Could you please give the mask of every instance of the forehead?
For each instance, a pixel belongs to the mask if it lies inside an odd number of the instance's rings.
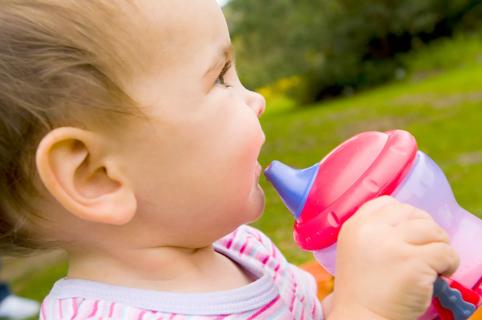
[[[219,50],[229,45],[229,34],[225,20],[221,9],[216,0],[138,0],[137,4],[145,21],[146,28],[141,36],[146,37],[145,42],[154,57],[153,58],[158,61],[162,59],[169,64],[190,56],[204,52],[208,54],[218,53]]]

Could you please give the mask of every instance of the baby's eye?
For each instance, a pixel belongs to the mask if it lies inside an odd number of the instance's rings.
[[[215,84],[221,85],[226,87],[230,87],[230,85],[226,83],[224,78],[227,72],[231,67],[231,63],[229,60],[224,66],[221,72],[216,80]]]

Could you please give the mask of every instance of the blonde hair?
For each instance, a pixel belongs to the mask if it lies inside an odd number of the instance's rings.
[[[0,254],[16,254],[47,246],[32,226],[32,218],[38,216],[37,210],[32,204],[32,199],[40,196],[34,158],[37,145],[46,133],[58,126],[71,125],[82,127],[93,127],[118,126],[130,116],[140,114],[134,103],[123,90],[122,81],[131,75],[135,67],[132,62],[137,54],[135,33],[129,31],[133,25],[129,18],[129,10],[136,10],[131,2],[106,0],[1,0],[0,5]]]

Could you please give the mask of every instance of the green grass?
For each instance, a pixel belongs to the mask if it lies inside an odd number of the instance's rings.
[[[429,154],[445,171],[461,205],[470,211],[482,217],[482,127],[482,65],[479,58],[481,43],[475,44],[471,37],[467,44],[470,54],[474,59],[462,59],[465,63],[454,63],[457,50],[464,52],[462,40],[458,39],[455,47],[443,42],[437,46],[447,46],[449,63],[435,62],[430,65],[430,56],[436,51],[438,62],[443,60],[442,53],[430,47],[426,52],[416,53],[412,56],[410,74],[415,75],[404,81],[390,84],[349,97],[296,109],[289,101],[282,100],[268,105],[268,110],[262,120],[267,139],[259,161],[265,166],[272,160],[277,159],[296,167],[305,167],[315,163],[341,142],[359,132],[369,130],[385,130],[397,128],[408,130],[416,136],[420,149]],[[292,218],[279,199],[273,188],[261,179],[266,195],[266,210],[264,216],[254,224],[270,236],[292,263],[302,263],[312,258],[310,254],[299,250],[292,239]],[[48,291],[54,280],[65,274],[66,266],[65,262],[58,265],[43,267],[13,283],[14,290],[20,294],[40,300]],[[417,67],[423,72],[431,70],[433,66],[442,68],[443,72],[431,73],[423,77],[416,76]]]

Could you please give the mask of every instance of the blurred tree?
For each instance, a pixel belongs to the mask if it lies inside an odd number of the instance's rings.
[[[280,78],[297,75],[302,77],[303,91],[307,94],[300,100],[311,101],[338,94],[384,81],[393,77],[398,66],[395,58],[398,53],[408,51],[419,43],[423,43],[442,36],[450,35],[468,16],[471,24],[482,17],[481,0],[282,0],[270,1],[248,0],[231,0],[225,8],[236,48],[240,74],[243,80],[251,87],[259,87],[273,82]]]

